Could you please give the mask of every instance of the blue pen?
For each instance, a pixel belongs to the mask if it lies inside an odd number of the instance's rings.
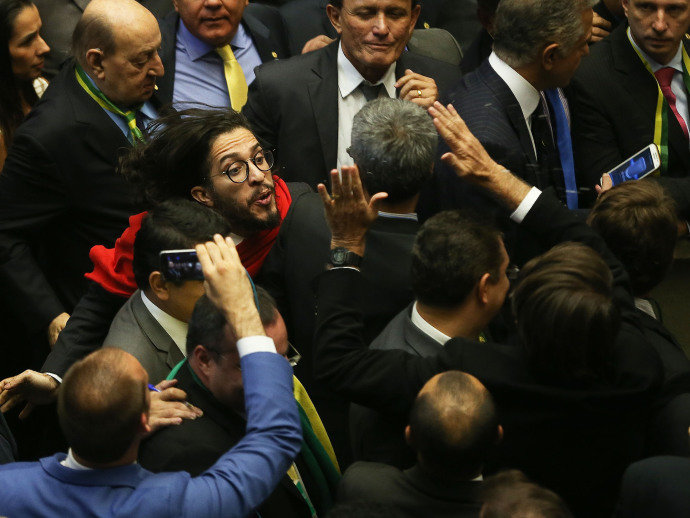
[[[148,383],[148,387],[150,391],[158,392],[162,392],[154,386],[155,385],[149,384]]]
[[[148,387],[150,391],[157,392],[162,392],[158,388],[151,384],[148,384]],[[184,405],[193,410],[197,410],[196,409],[192,404],[185,400]]]

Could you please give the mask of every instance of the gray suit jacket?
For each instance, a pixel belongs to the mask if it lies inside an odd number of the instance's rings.
[[[170,336],[154,318],[143,303],[140,290],[137,290],[119,311],[115,317],[103,345],[115,347],[125,350],[137,358],[149,375],[150,381],[154,384],[166,378],[172,368],[185,358],[182,353]]]
[[[411,467],[415,461],[414,453],[406,446],[403,433],[407,421],[398,416],[383,414],[369,408],[355,404],[350,405],[350,427],[352,447],[355,460],[361,460],[388,464],[404,469]],[[388,350],[400,349],[420,357],[434,356],[442,350],[442,346],[415,326],[411,320],[412,303],[395,317],[377,337],[370,343],[370,349]]]

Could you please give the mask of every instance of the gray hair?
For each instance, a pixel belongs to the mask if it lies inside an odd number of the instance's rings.
[[[594,0],[501,0],[497,10],[494,25],[494,50],[498,57],[514,68],[525,66],[535,61],[540,51],[549,43],[560,43],[562,54],[569,54],[583,34],[581,12],[592,7]]]
[[[379,98],[366,104],[354,117],[350,145],[348,152],[358,166],[363,184],[368,193],[388,192],[388,201],[395,202],[408,200],[418,193],[430,176],[436,154],[437,142],[437,134],[431,118],[423,108],[409,101],[387,98]]]

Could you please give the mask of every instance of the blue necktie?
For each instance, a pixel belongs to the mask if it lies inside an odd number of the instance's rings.
[[[578,209],[578,196],[575,175],[574,163],[570,130],[567,119],[565,109],[557,89],[544,90],[544,93],[551,107],[556,124],[556,137],[559,156],[564,177],[564,181],[566,192],[566,202],[569,209]]]

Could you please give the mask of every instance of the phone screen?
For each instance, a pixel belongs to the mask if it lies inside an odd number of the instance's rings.
[[[651,153],[650,149],[646,148],[642,153],[633,157],[609,172],[613,185],[617,185],[623,182],[631,180],[637,180],[652,172],[656,169]]]
[[[170,250],[160,252],[161,272],[166,280],[176,281],[189,280],[204,280],[202,269],[197,257],[196,251],[192,249],[187,250]]]

